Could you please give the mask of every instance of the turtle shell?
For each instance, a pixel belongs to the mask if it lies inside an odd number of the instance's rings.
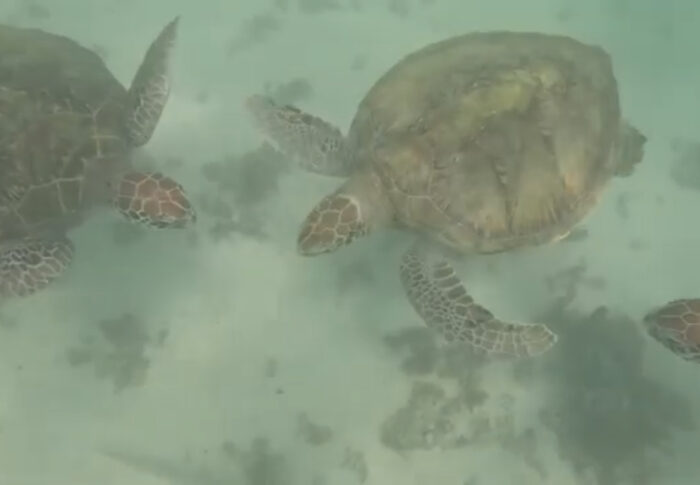
[[[588,212],[614,171],[613,153],[617,143],[620,120],[617,86],[609,56],[601,48],[587,45],[567,37],[533,33],[473,33],[432,44],[404,58],[375,83],[360,104],[348,137],[359,164],[370,163],[381,177],[400,223],[433,234],[450,246],[463,251],[496,252],[527,244],[536,244],[563,237]]]
[[[125,138],[123,125],[126,90],[114,77],[96,53],[65,37],[35,30],[0,25],[0,240],[26,233],[46,225],[62,227],[76,221],[83,209],[105,196],[107,179],[127,165],[129,146]]]

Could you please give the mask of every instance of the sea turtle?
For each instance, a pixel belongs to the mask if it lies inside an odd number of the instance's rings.
[[[644,323],[647,333],[653,338],[679,357],[688,361],[700,363],[700,299],[694,298],[680,299],[671,301],[662,306],[651,311],[644,317]]]
[[[117,81],[97,54],[68,38],[39,30],[0,25],[0,297],[24,296],[43,288],[58,277],[71,262],[74,251],[65,231],[81,222],[90,207],[110,203],[128,219],[153,227],[183,227],[196,218],[180,184],[157,172],[140,172],[132,170],[130,155],[133,148],[142,146],[151,138],[170,92],[169,60],[177,29],[177,17],[165,27],[149,48],[128,91]]]
[[[565,36],[523,32],[477,32],[443,40],[408,55],[383,75],[362,99],[346,138],[336,127],[293,106],[283,106],[258,93],[247,98],[246,105],[263,134],[305,169],[328,175],[349,177],[335,192],[322,199],[308,215],[298,235],[298,250],[303,256],[328,253],[382,227],[403,227],[460,253],[493,253],[560,240],[589,213],[613,175],[628,175],[642,158],[645,136],[621,118],[617,85],[609,55],[602,49]],[[505,356],[532,356],[546,351],[557,338],[544,324],[507,322],[499,319],[471,298],[445,257],[434,260],[424,246],[414,245],[402,258],[399,275],[408,298],[423,321],[452,341],[461,341],[489,354]]]

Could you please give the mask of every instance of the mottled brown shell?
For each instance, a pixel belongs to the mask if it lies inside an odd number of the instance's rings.
[[[565,235],[589,210],[614,170],[612,157],[617,141],[620,117],[617,87],[609,56],[601,49],[564,37],[532,33],[474,33],[433,44],[406,57],[379,79],[362,101],[348,136],[360,163],[371,163],[381,177],[401,223],[433,234],[452,247],[466,251],[495,252],[526,244],[545,242]]]
[[[126,159],[125,155],[129,148],[123,133],[125,89],[112,75],[98,55],[67,38],[38,30],[0,26],[0,175],[0,240],[20,234],[35,226],[50,224],[64,225],[73,222],[82,209],[101,195],[112,171],[120,170]]]

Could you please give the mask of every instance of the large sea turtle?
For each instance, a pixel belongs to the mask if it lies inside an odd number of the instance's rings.
[[[298,251],[305,256],[330,252],[382,227],[405,227],[461,253],[492,253],[559,240],[587,215],[613,176],[630,174],[643,155],[644,136],[621,118],[617,85],[609,55],[602,49],[562,36],[533,33],[492,32],[472,33],[428,45],[399,61],[375,83],[360,103],[347,137],[332,125],[293,106],[283,106],[262,95],[253,95],[246,101],[256,123],[271,141],[301,166],[321,174],[350,177],[335,192],[322,199],[307,216],[298,238]],[[529,356],[543,353],[557,338],[544,324],[504,322],[473,300],[444,258],[433,260],[423,246],[416,245],[403,256],[399,275],[410,302],[428,326],[435,328],[449,340],[461,341],[492,355]]]
[[[72,260],[73,246],[64,233],[71,227],[80,223],[89,208],[103,204],[111,204],[128,219],[153,227],[182,227],[194,220],[195,215],[180,184],[159,173],[133,171],[130,155],[133,148],[142,146],[151,138],[170,92],[169,60],[177,29],[177,18],[165,27],[149,48],[128,90],[117,81],[97,54],[67,38],[39,30],[0,25],[0,297],[28,295],[44,287],[59,276]]]

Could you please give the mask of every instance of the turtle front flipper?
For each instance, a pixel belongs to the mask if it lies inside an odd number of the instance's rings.
[[[0,297],[5,298],[28,296],[44,288],[60,276],[73,260],[74,248],[71,242],[65,238],[40,238],[28,237],[21,239],[5,242],[0,245]]]
[[[122,176],[116,183],[115,192],[113,202],[116,209],[129,220],[154,228],[182,228],[196,221],[196,214],[188,199],[182,186],[172,179],[157,172],[131,172]]]
[[[149,141],[154,132],[170,93],[170,59],[176,36],[179,17],[175,17],[161,32],[149,48],[133,80],[128,93],[128,99],[126,125],[127,135],[132,145],[136,147],[142,146]]]
[[[415,249],[411,249],[403,256],[400,269],[400,278],[405,291],[413,307],[429,327],[433,328],[449,341],[463,342],[488,355],[497,355],[505,357],[529,357],[538,355],[550,349],[557,339],[556,335],[543,324],[530,324],[507,322],[497,319],[491,312],[474,301],[467,293],[465,288],[452,267],[445,260],[430,264],[425,256],[421,254]]]
[[[303,112],[292,105],[279,105],[270,98],[262,95],[253,95],[247,99],[246,106],[258,126],[267,137],[287,156],[302,169],[324,175],[345,177],[352,173],[351,158],[346,147],[345,138],[339,129],[319,118]]]

